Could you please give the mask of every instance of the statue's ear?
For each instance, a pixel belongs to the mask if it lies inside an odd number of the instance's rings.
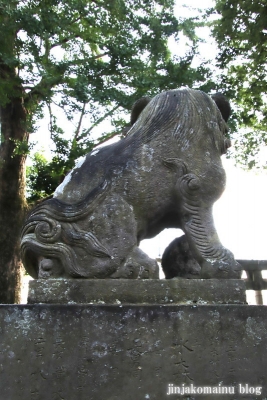
[[[131,118],[130,122],[132,126],[137,120],[139,116],[143,110],[151,100],[150,97],[146,97],[148,96],[144,97],[143,97],[137,100],[133,105],[131,113]]]
[[[229,101],[226,98],[222,93],[216,93],[211,96],[211,97],[214,101],[219,109],[225,122],[227,122],[231,113],[231,109]]]

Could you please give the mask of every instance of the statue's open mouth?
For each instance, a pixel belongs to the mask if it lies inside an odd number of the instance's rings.
[[[31,233],[24,236],[21,243],[22,257],[24,263],[27,267],[27,271],[34,279],[63,278],[75,278],[84,277],[83,271],[79,269],[79,264],[76,255],[76,248],[62,242],[50,243],[41,243],[36,237],[34,233]]]
[[[27,264],[27,271],[32,277],[36,279],[61,278],[65,278],[69,277],[64,268],[60,258],[52,257],[50,258],[48,254],[44,256],[44,248],[39,248],[38,244],[36,248],[31,240],[30,244],[25,239],[22,245],[22,254],[24,262]]]
[[[57,278],[64,277],[64,269],[59,260],[55,259],[51,259],[42,257],[39,257],[38,262],[38,278],[40,279]]]

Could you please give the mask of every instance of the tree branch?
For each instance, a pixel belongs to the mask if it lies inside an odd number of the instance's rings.
[[[49,112],[49,126],[50,136],[52,139],[53,133],[53,116],[51,107],[51,103],[49,102],[48,101],[47,105]]]
[[[67,43],[69,41],[76,38],[80,37],[80,34],[77,34],[77,35],[66,37],[59,41],[51,45],[51,49],[56,47],[59,46],[60,46]]]
[[[98,121],[93,124],[89,129],[84,132],[79,136],[77,137],[77,141],[78,141],[84,138],[98,125],[103,121],[115,111],[120,107],[120,105],[116,105],[113,109],[108,112],[102,117],[98,119]]]
[[[49,82],[46,76],[44,76],[39,83],[34,86],[27,94],[25,97],[25,103],[26,103],[35,98],[36,102],[43,100],[47,97],[48,92],[55,86],[61,83],[62,79],[62,76],[53,77],[53,79],[49,78]]]
[[[77,128],[75,134],[74,138],[77,142],[78,140],[78,136],[81,128],[82,120],[85,114],[86,103],[83,103],[83,107],[80,117]]]

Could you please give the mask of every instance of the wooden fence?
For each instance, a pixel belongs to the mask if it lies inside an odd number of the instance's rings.
[[[267,279],[262,278],[262,272],[263,270],[267,270],[267,260],[237,260],[241,265],[245,272],[246,272],[247,278],[245,278],[247,291],[248,290],[253,290],[258,291],[262,290],[267,289]]]
[[[255,292],[256,304],[262,305],[263,301],[262,290],[267,290],[267,279],[262,278],[262,271],[267,270],[267,260],[236,260],[239,262],[246,273],[246,278],[244,278],[246,283],[246,290],[254,290]]]

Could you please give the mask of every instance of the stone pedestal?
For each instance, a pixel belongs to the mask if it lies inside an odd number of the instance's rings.
[[[130,294],[119,295],[118,288],[120,283],[113,281],[115,292],[109,286],[111,298],[105,293],[98,293],[96,301],[121,302],[116,305],[112,304],[32,304],[24,306],[0,306],[1,333],[0,350],[0,398],[6,400],[128,400],[199,399],[220,400],[249,399],[267,399],[267,308],[263,306],[247,306],[233,294],[232,301],[241,304],[222,304],[229,295],[219,304],[198,304],[199,297],[195,297],[194,304],[164,304],[164,292],[160,292],[160,287],[168,291],[167,297],[175,302],[175,294],[170,295],[170,287],[178,285],[197,285],[197,281],[169,282],[155,289],[155,299],[162,299],[161,304],[148,304],[150,294],[144,294],[147,305],[129,303],[123,304],[123,297]],[[65,285],[66,301],[79,303],[88,297],[87,291],[92,282],[81,284],[86,290],[77,295],[69,290],[77,282],[61,281],[59,285]],[[30,290],[30,300],[40,298],[42,292],[40,283],[34,281]],[[201,300],[207,301],[208,285],[216,292],[213,282],[205,280],[206,293],[202,293]],[[45,288],[48,282],[44,283],[42,296],[46,291],[46,301],[51,303],[51,289],[49,293]],[[186,391],[184,395],[173,392],[178,389]],[[238,288],[235,282],[223,283]],[[229,394],[222,394],[222,390],[228,390]],[[132,282],[128,285],[135,285],[139,282]],[[57,286],[56,280],[51,287]],[[188,302],[186,296],[182,301]]]
[[[29,287],[28,304],[43,303],[56,304],[142,304],[164,305],[171,304],[242,304],[246,303],[245,284],[243,280],[223,280],[211,279],[213,280],[195,279],[190,280],[184,279],[158,280],[160,279],[146,280],[114,279],[89,280],[81,279],[71,280],[34,280],[29,282]]]

